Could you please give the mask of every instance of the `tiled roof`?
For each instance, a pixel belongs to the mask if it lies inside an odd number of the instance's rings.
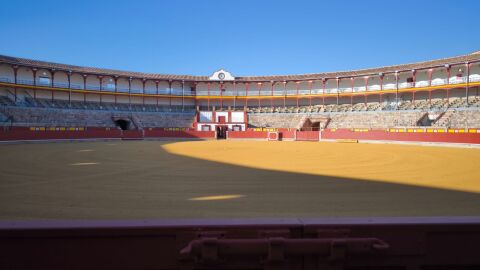
[[[362,76],[406,70],[419,69],[441,66],[448,64],[462,63],[468,61],[480,60],[480,51],[465,55],[428,61],[366,69],[346,71],[318,73],[293,75],[254,76],[235,77],[235,81],[273,81],[296,80],[318,80],[324,78],[349,77],[354,76]],[[111,76],[129,77],[150,79],[155,80],[174,80],[197,81],[208,81],[209,76],[178,75],[168,74],[160,74],[136,72],[123,71],[90,67],[86,67],[48,62],[29,59],[6,56],[0,55],[0,62],[33,67],[71,71],[79,73],[93,74]]]

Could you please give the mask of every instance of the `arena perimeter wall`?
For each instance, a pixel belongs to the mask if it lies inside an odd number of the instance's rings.
[[[12,127],[8,128],[0,129],[0,141],[22,141],[45,140],[75,140],[98,139],[133,139],[156,138],[188,138],[211,139],[215,139],[215,132],[211,131],[207,132],[190,130],[166,130],[162,129],[134,130],[120,131],[122,130],[114,129],[93,127],[81,128],[54,128],[32,127]]]
[[[474,132],[461,133],[465,130],[453,130],[453,132],[426,132],[422,128],[422,132],[410,132],[406,129],[380,130],[375,130],[361,129],[360,131],[353,129],[327,129],[321,132],[321,139],[338,140],[376,140],[395,141],[418,142],[433,142],[456,143],[480,144],[480,133]],[[314,141],[318,141],[320,133],[317,131],[278,131],[279,137],[278,135],[279,140]],[[230,139],[259,139],[268,140],[268,131],[253,131],[237,132],[229,131],[227,138]]]
[[[42,140],[69,140],[102,139],[139,139],[150,138],[195,139],[215,139],[216,135],[214,131],[198,131],[187,129],[177,129],[150,128],[143,130],[133,130],[123,131],[116,129],[94,127],[82,128],[46,128],[12,127],[0,129],[0,141],[19,141]],[[457,130],[438,132],[413,132],[406,129],[376,130],[362,129],[326,129],[321,134],[317,131],[304,131],[278,130],[278,140],[315,141],[320,140],[319,135],[321,139],[336,140],[374,140],[395,141],[418,142],[464,143],[469,144],[480,144],[480,132]],[[269,137],[269,131],[260,131],[248,130],[246,131],[229,131],[227,135],[227,139],[246,139],[267,140]]]
[[[410,142],[434,142],[457,143],[480,144],[480,133],[455,133],[441,132],[443,133],[435,132],[430,133],[424,132],[393,132],[386,130],[371,130],[358,132],[348,129],[335,129],[337,130],[327,129],[322,132],[322,139],[344,139],[367,140],[405,141]]]

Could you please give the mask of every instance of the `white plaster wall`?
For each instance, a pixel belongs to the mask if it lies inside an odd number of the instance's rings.
[[[100,85],[100,81],[98,77],[95,75],[88,75],[86,79],[86,86],[87,90],[99,90]]]
[[[160,81],[159,84],[159,94],[168,95],[170,92],[169,83],[166,81]]]
[[[326,83],[326,86],[325,93],[337,93],[337,84],[336,79],[328,79]]]
[[[317,80],[313,82],[312,89],[312,94],[321,94],[323,90],[322,82],[321,80]]]
[[[76,89],[84,89],[84,81],[82,76],[80,75],[82,74],[74,73],[71,76],[71,88]]]
[[[420,70],[416,71],[416,77],[415,82],[416,80],[415,86],[418,87],[425,87],[429,86],[428,70]]]
[[[145,93],[150,94],[156,94],[156,85],[155,81],[151,80],[147,80],[145,84]]]
[[[143,93],[143,84],[142,80],[138,79],[133,79],[131,83],[131,93]]]
[[[54,76],[54,80],[53,83],[55,87],[68,88],[68,77],[66,72],[60,71],[56,71]]]
[[[10,65],[4,64],[0,64],[0,81],[11,82],[9,83],[14,83],[14,72]]]
[[[33,73],[31,69],[29,68],[24,67],[20,67],[17,72],[17,77],[18,83],[34,84],[33,83]]]
[[[198,122],[212,122],[212,112],[210,111],[201,111],[200,114],[200,121]]]
[[[473,63],[470,67],[470,81],[473,82],[480,82],[480,63]]]
[[[368,78],[368,91],[376,91],[381,90],[381,80],[379,76],[372,76]]]
[[[218,111],[217,113],[216,111],[215,122],[219,122],[219,118],[220,116],[224,116],[225,117],[225,121],[228,122],[230,122],[230,119],[228,117],[228,112],[222,112]]]
[[[121,77],[117,79],[117,92],[129,93],[129,83],[128,78]]]
[[[40,77],[46,77],[50,79],[50,84],[47,84],[47,86],[51,84],[52,83],[51,78],[51,72],[49,70],[45,69],[38,69],[36,75],[36,79],[37,85],[45,85],[40,82]]]
[[[106,76],[101,79],[102,85],[102,91],[109,92],[114,92],[115,90],[115,83],[114,78],[109,76]]]

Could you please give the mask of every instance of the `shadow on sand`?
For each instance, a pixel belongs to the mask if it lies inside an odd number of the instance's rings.
[[[165,152],[161,146],[169,142],[147,141],[130,142],[101,142],[7,145],[1,145],[0,168],[0,219],[144,219],[167,218],[242,218],[265,217],[337,217],[378,216],[457,216],[480,215],[480,194],[381,182],[316,175],[301,174],[257,169],[190,158]],[[189,201],[198,196],[243,195],[227,200]],[[90,166],[67,166],[76,162],[95,163]]]

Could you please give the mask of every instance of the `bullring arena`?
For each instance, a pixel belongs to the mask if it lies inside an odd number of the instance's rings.
[[[369,216],[467,216],[480,214],[480,189],[478,163],[480,159],[480,53],[416,63],[361,70],[285,76],[236,77],[224,69],[207,76],[164,75],[91,68],[5,56],[0,56],[0,139],[3,143],[0,147],[0,219],[123,219],[229,217],[346,217]]]

